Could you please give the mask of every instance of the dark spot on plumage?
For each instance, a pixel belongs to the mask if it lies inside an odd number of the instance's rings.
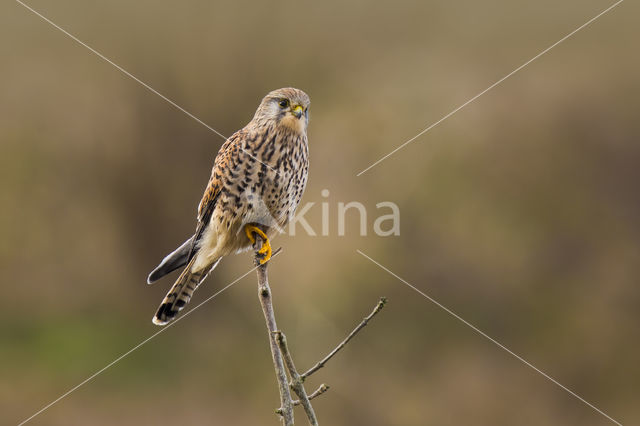
[[[265,161],[269,162],[273,156],[275,152],[275,150],[274,148],[270,148],[267,153],[262,157],[266,160]]]
[[[176,314],[177,313],[171,310],[171,305],[167,303],[163,304],[162,304],[157,313],[156,316],[159,320],[164,321],[171,318],[175,317]]]

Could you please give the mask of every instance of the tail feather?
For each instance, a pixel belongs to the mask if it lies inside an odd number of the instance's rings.
[[[195,257],[188,264],[163,300],[152,321],[157,325],[165,325],[174,319],[178,314],[190,300],[195,290],[207,276],[219,263],[220,259],[199,271],[195,272],[190,271],[195,261]]]
[[[195,235],[185,241],[181,246],[165,257],[162,261],[149,275],[146,283],[151,284],[173,271],[187,264],[193,256],[193,242],[195,238]]]

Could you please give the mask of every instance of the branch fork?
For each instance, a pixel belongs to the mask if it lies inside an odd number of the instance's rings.
[[[260,236],[256,234],[256,240],[253,246],[255,253],[254,261],[256,266],[258,279],[258,294],[269,334],[271,352],[280,395],[280,408],[274,411],[281,416],[281,424],[288,426],[294,425],[294,406],[301,405],[303,408],[311,426],[317,426],[318,422],[311,400],[325,393],[330,388],[324,383],[311,394],[307,394],[304,385],[306,379],[320,369],[356,335],[386,304],[386,298],[381,298],[370,314],[361,321],[351,333],[326,356],[307,371],[301,374],[297,371],[291,354],[288,347],[285,334],[277,328],[273,306],[271,291],[268,280],[267,268],[269,262],[260,263],[262,256],[260,252],[265,242]],[[281,252],[281,248],[275,250],[271,258],[275,257]],[[298,399],[293,401],[291,391],[295,393]]]

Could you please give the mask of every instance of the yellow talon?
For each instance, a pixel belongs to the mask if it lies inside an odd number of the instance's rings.
[[[253,231],[259,229],[254,226],[250,225],[246,225],[244,228],[245,232],[246,235],[253,245],[254,243],[255,245],[255,238],[253,235]]]
[[[253,245],[256,240],[252,233],[256,232],[264,240],[262,246],[258,252],[260,254],[264,254],[264,258],[260,260],[260,264],[264,264],[271,258],[272,254],[272,249],[269,240],[267,236],[262,230],[257,227],[253,225],[246,225],[244,229],[247,236]]]
[[[267,239],[263,244],[262,248],[257,252],[260,254],[264,254],[264,258],[260,260],[260,264],[263,264],[270,260],[270,259],[272,255],[272,249],[270,243],[271,242]]]

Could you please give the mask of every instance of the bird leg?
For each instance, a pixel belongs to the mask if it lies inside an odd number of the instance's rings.
[[[264,264],[271,258],[272,254],[272,250],[269,239],[264,231],[254,225],[247,224],[244,228],[246,234],[253,245],[257,241],[253,234],[254,233],[258,234],[263,240],[262,246],[258,252],[260,254],[265,256],[260,260],[260,264]]]

